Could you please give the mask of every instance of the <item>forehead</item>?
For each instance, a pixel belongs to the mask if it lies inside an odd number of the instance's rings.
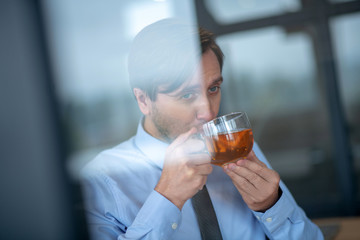
[[[196,66],[195,70],[188,79],[181,84],[178,88],[171,92],[175,94],[189,88],[201,88],[211,86],[214,82],[222,80],[221,71],[220,65],[216,56],[212,50],[207,50],[202,56],[200,64]],[[165,86],[160,86],[159,88],[160,92],[165,89]]]

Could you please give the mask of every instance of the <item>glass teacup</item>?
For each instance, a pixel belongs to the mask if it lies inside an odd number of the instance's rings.
[[[226,114],[204,124],[203,129],[204,132],[203,136],[205,140],[206,146],[212,158],[211,163],[216,165],[221,166],[247,156],[251,152],[253,145],[253,135],[250,123],[245,112],[233,112],[235,113]]]

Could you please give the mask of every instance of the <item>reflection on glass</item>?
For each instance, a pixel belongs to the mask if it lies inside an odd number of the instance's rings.
[[[342,100],[344,104],[347,119],[349,126],[352,148],[355,164],[355,168],[358,178],[358,185],[360,188],[360,44],[360,34],[359,30],[360,22],[360,15],[358,13],[335,18],[331,22],[332,32],[335,48],[335,52],[337,57],[336,61],[338,65],[339,84]]]
[[[286,12],[295,11],[299,10],[301,6],[300,0],[274,0],[270,1],[264,0],[225,0],[227,1],[219,0],[204,0],[206,6],[213,16],[221,23],[229,23],[259,18],[278,14]]]
[[[278,28],[270,28],[265,30],[248,32],[244,34],[233,34],[222,37],[218,39],[226,52],[227,67],[231,69],[230,77],[242,82],[239,84],[233,83],[234,85],[228,91],[237,92],[236,100],[225,107],[229,107],[232,105],[240,103],[248,112],[256,115],[268,112],[298,111],[300,109],[307,109],[309,105],[315,102],[317,97],[314,87],[315,65],[309,40],[305,34],[293,34],[288,36]],[[252,89],[251,94],[248,89]]]
[[[68,132],[71,151],[69,162],[71,173],[76,177],[77,171],[85,162],[90,160],[101,150],[115,145],[133,135],[136,130],[140,115],[138,108],[130,89],[127,70],[127,55],[131,45],[132,39],[138,31],[147,25],[163,18],[172,17],[182,18],[189,22],[194,22],[192,0],[180,1],[157,1],[109,0],[100,1],[96,0],[64,0],[60,1],[43,1],[46,8],[48,30],[57,81],[57,88],[63,115],[63,121]]]
[[[327,0],[330,2],[335,3],[339,3],[346,2],[355,1],[353,0]]]
[[[227,35],[219,37],[218,41],[225,53],[224,83],[222,89],[223,95],[222,112],[241,111],[247,111],[253,127],[254,138],[263,150],[274,168],[278,171],[282,178],[292,191],[299,203],[304,206],[331,199],[337,199],[338,195],[336,187],[331,156],[331,138],[328,123],[326,108],[320,94],[315,61],[313,54],[312,41],[305,33],[300,32],[287,35],[282,29],[273,27],[263,30],[259,30]],[[309,215],[314,214],[314,208],[306,209]],[[317,198],[308,198],[313,195]]]

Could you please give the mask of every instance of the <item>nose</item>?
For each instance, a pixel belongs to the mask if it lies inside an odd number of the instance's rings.
[[[196,115],[197,120],[201,121],[202,122],[207,122],[215,118],[215,114],[212,108],[212,105],[210,100],[207,96],[203,96],[197,100],[199,101],[198,103]]]

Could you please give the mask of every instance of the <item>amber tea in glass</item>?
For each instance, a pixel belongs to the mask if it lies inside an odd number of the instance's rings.
[[[220,166],[235,161],[248,155],[252,149],[253,145],[253,135],[249,120],[245,112],[235,112],[217,118],[203,125],[204,135],[206,145],[208,150],[211,155],[212,159],[211,163]]]

